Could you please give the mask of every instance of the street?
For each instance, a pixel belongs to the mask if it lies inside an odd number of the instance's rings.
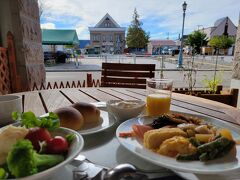
[[[162,65],[161,58],[157,57],[138,57],[134,58],[134,57],[119,56],[115,56],[103,57],[86,57],[83,59],[79,59],[77,64],[74,58],[70,62],[63,64],[59,64],[54,66],[46,67],[46,82],[51,82],[51,84],[55,82],[59,83],[62,81],[63,83],[75,81],[75,82],[79,81],[82,83],[86,78],[88,73],[92,74],[93,80],[101,79],[101,62],[134,63],[143,64],[152,63],[156,64],[156,68],[155,77],[160,77],[161,68],[163,71],[164,78],[170,78],[174,80],[174,87],[188,87],[189,80],[187,78],[190,71],[176,68],[176,56],[174,57],[168,56],[164,58],[164,65],[162,69]],[[203,82],[204,79],[213,79],[215,63],[215,57],[205,57],[204,61],[201,57],[196,57],[195,62],[195,68],[197,68],[196,77],[192,80],[196,79],[195,88],[204,88],[206,87]],[[231,72],[232,67],[231,62],[232,56],[226,56],[226,57],[218,59],[218,67],[217,76],[222,75],[222,85],[227,88],[230,88],[230,83],[232,71]],[[189,59],[185,58],[185,68],[188,68],[187,62]],[[194,71],[193,72],[193,77],[195,76]]]

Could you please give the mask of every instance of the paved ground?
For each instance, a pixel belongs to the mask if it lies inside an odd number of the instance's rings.
[[[100,79],[101,75],[101,62],[109,62],[132,63],[155,63],[156,65],[157,72],[155,73],[155,77],[160,77],[160,72],[162,65],[162,63],[159,57],[138,57],[135,59],[134,57],[116,56],[110,56],[102,58],[98,57],[85,57],[84,59],[80,59],[77,63],[72,58],[68,63],[51,66],[46,67],[47,74],[46,78],[47,82],[56,82],[64,81],[62,82],[71,81],[76,81],[80,80],[81,82],[86,79],[86,73],[92,73],[94,79]],[[164,71],[163,73],[165,78],[169,78],[174,79],[174,87],[188,87],[188,82],[189,82],[186,78],[189,71],[185,70],[177,69],[176,63],[177,63],[176,57],[169,57],[164,57]],[[210,79],[213,77],[216,57],[207,56],[204,58],[201,56],[195,58],[195,65],[194,67],[198,69],[196,75],[196,82],[195,87],[201,88],[205,87],[204,86],[203,80],[207,78]],[[220,56],[218,59],[218,74],[222,74],[223,81],[222,84],[225,88],[230,86],[232,63],[232,56],[226,56],[222,58]],[[184,65],[187,69],[188,65],[187,61],[189,58],[184,58]]]

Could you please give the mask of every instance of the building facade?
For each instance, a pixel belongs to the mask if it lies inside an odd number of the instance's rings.
[[[236,38],[237,28],[233,23],[229,17],[224,17],[222,18],[221,18],[216,21],[215,22],[213,27],[203,28],[201,31],[205,33],[207,36],[208,40],[209,40],[215,36],[220,36],[224,35],[226,36]],[[201,54],[211,55],[216,53],[216,50],[215,52],[214,48],[208,46],[206,47],[202,47],[201,52],[203,53]],[[234,45],[228,49],[220,49],[219,54],[222,55],[233,55],[234,51],[235,45]]]
[[[122,27],[120,27],[112,17],[107,13],[94,27],[89,27],[90,35],[90,45],[94,54],[108,53],[115,54],[120,54],[124,52],[125,44],[125,32],[126,28]]]
[[[232,37],[236,37],[237,29],[237,28],[233,23],[229,17],[225,17],[221,18],[216,21],[215,22],[213,27],[203,28],[202,31],[203,32],[208,36],[206,37],[210,40],[212,37],[217,36],[226,35]]]

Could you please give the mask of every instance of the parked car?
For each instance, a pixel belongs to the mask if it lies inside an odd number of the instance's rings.
[[[161,50],[161,54],[169,55],[167,54],[169,54],[169,50],[166,48],[165,48]]]
[[[44,60],[48,60],[55,59],[56,58],[54,53],[52,52],[44,52]]]
[[[47,52],[49,51],[45,52],[44,53],[44,60],[47,61],[45,60],[50,60],[55,59],[57,63],[65,63],[66,61],[66,59],[68,56],[65,52],[61,51],[57,51],[56,53],[52,52]]]
[[[177,49],[169,49],[169,54],[173,56],[179,54],[179,51],[181,50]]]
[[[56,54],[56,62],[59,63],[65,63],[66,62],[67,54],[65,52],[61,51],[57,51]]]

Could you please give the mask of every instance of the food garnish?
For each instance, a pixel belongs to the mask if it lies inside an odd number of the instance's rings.
[[[53,112],[49,112],[48,116],[42,117],[36,117],[34,113],[30,111],[28,112],[21,113],[15,112],[13,112],[12,115],[13,120],[17,120],[21,122],[21,126],[25,126],[26,128],[39,127],[45,128],[51,131],[52,130],[54,130],[60,127],[60,124],[58,116],[54,113]]]

